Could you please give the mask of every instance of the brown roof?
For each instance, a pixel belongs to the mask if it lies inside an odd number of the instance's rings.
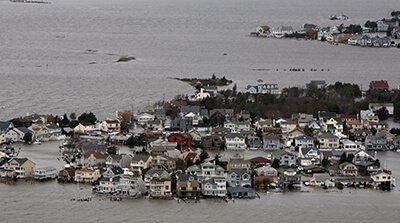
[[[340,118],[345,119],[357,119],[357,115],[349,115],[345,114],[342,114],[338,115]]]
[[[266,162],[270,163],[272,161],[264,157],[260,156],[257,157],[255,157],[249,160],[253,163],[262,162]]]
[[[380,81],[372,81],[370,82],[370,86],[373,88],[389,88],[388,82],[385,80],[386,81],[382,80]]]
[[[105,155],[104,155],[98,152],[92,150],[92,151],[87,152],[84,154],[84,158],[87,158],[85,159],[89,158],[91,154],[98,159],[105,159],[109,156]]]
[[[106,120],[106,123],[109,124],[117,124],[120,122],[117,120]]]

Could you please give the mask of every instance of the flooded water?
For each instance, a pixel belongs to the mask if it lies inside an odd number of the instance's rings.
[[[370,80],[387,79],[391,88],[397,88],[400,83],[398,76],[398,60],[400,51],[394,48],[386,49],[353,47],[342,45],[336,46],[314,41],[251,38],[246,36],[260,25],[278,26],[289,25],[299,29],[303,23],[314,23],[320,26],[359,23],[388,16],[391,9],[400,9],[398,0],[356,0],[352,1],[302,0],[251,0],[247,1],[231,0],[67,0],[50,0],[52,4],[22,4],[1,0],[0,8],[0,121],[31,113],[57,114],[92,111],[101,119],[114,117],[115,110],[129,109],[133,106],[135,110],[162,99],[169,100],[178,94],[189,94],[194,91],[189,85],[167,78],[172,77],[209,77],[213,74],[233,79],[240,91],[260,78],[267,82],[278,83],[280,87],[301,86],[313,79],[323,79],[330,83],[337,81],[357,83],[366,89]],[[38,183],[19,181],[14,185],[0,183],[0,204],[1,222],[127,222],[168,222],[191,221],[222,222],[392,222],[399,219],[398,203],[399,189],[389,192],[353,189],[327,193],[323,190],[309,188],[310,192],[290,192],[282,194],[261,194],[261,199],[247,200],[226,203],[219,200],[203,200],[199,203],[179,204],[174,201],[159,201],[143,199],[122,201],[117,203],[96,196],[92,202],[74,202],[69,200],[75,195],[91,195],[90,186],[52,182]],[[28,157],[40,166],[53,165],[60,169],[64,164],[58,160],[58,143],[45,143],[40,146],[22,146],[21,157]],[[396,178],[400,180],[400,153],[387,152],[379,155],[385,166],[393,171]],[[351,18],[347,21],[330,21],[328,16],[342,12]],[[137,60],[124,63],[115,63],[122,56],[134,56]],[[289,72],[290,68],[304,68],[305,72]],[[258,155],[258,152],[247,152],[246,156]],[[312,72],[311,67],[319,70]]]

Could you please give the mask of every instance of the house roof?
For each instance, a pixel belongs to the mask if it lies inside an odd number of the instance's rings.
[[[119,124],[119,121],[117,120],[106,120],[104,121],[108,124]]]
[[[309,136],[305,135],[300,135],[294,138],[297,140],[313,140],[313,138]]]
[[[150,155],[146,154],[137,154],[133,157],[132,161],[141,161],[139,160],[147,161],[149,159]]]
[[[234,138],[238,137],[238,138],[242,139],[246,138],[241,134],[237,133],[231,133],[227,135],[224,137],[229,138]]]
[[[383,80],[379,81],[372,81],[370,82],[370,86],[373,88],[389,88],[388,82],[386,80]]]
[[[338,139],[338,137],[330,133],[324,133],[322,134],[317,136],[318,138],[323,139]]]
[[[25,127],[18,127],[17,129],[23,133],[25,134],[29,132],[31,132],[31,133],[33,132]]]
[[[124,172],[122,168],[118,166],[114,166],[110,168],[110,170],[113,174],[118,175],[119,174],[123,174]]]
[[[251,159],[250,158],[250,162],[254,163],[261,162],[266,162],[270,163],[271,161],[271,160],[261,156],[257,156],[259,157],[255,157]]]
[[[4,131],[8,129],[11,123],[12,122],[0,121],[0,131]]]
[[[87,152],[82,156],[87,159],[88,158],[89,158],[91,154],[98,159],[105,159],[109,156],[105,155],[104,155],[96,151],[92,150]]]
[[[357,119],[357,115],[353,115],[343,114],[338,115],[341,117],[339,118],[346,119]]]
[[[10,162],[14,160],[21,166],[22,165],[29,159],[27,158],[14,158],[10,160]]]
[[[160,176],[165,172],[166,172],[165,170],[161,170],[149,169],[151,170],[147,171],[145,175],[147,176],[151,176],[155,174],[158,174],[156,175]]]
[[[188,181],[190,177],[193,177],[195,181],[196,179],[197,181],[197,175],[183,174],[179,174],[178,177],[178,181]]]
[[[235,170],[228,171],[228,175],[232,175],[230,174],[234,173],[241,176],[241,175],[245,174],[249,174],[247,170],[239,169]]]

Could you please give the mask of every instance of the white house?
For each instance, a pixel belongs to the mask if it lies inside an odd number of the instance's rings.
[[[238,133],[232,133],[225,136],[226,146],[227,150],[244,150],[246,149],[245,138],[244,136]]]
[[[146,112],[144,113],[138,114],[137,117],[138,124],[143,125],[147,124],[148,121],[152,121],[156,118],[155,117],[153,114],[147,113]]]

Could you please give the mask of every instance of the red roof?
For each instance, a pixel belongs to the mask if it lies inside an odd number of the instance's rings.
[[[251,159],[250,158],[250,162],[254,163],[263,162],[269,163],[272,161],[264,157],[260,156],[259,156]]]
[[[357,119],[357,115],[350,115],[344,114],[340,114],[340,117],[343,119]]]
[[[117,124],[120,122],[117,120],[106,120],[106,123],[109,124]]]
[[[92,150],[92,151],[87,152],[84,154],[84,158],[87,158],[85,159],[89,158],[91,154],[98,159],[105,159],[109,156],[105,155],[104,155],[98,152]]]
[[[370,82],[370,86],[373,88],[389,88],[388,82],[383,80],[379,81],[372,81]]]

